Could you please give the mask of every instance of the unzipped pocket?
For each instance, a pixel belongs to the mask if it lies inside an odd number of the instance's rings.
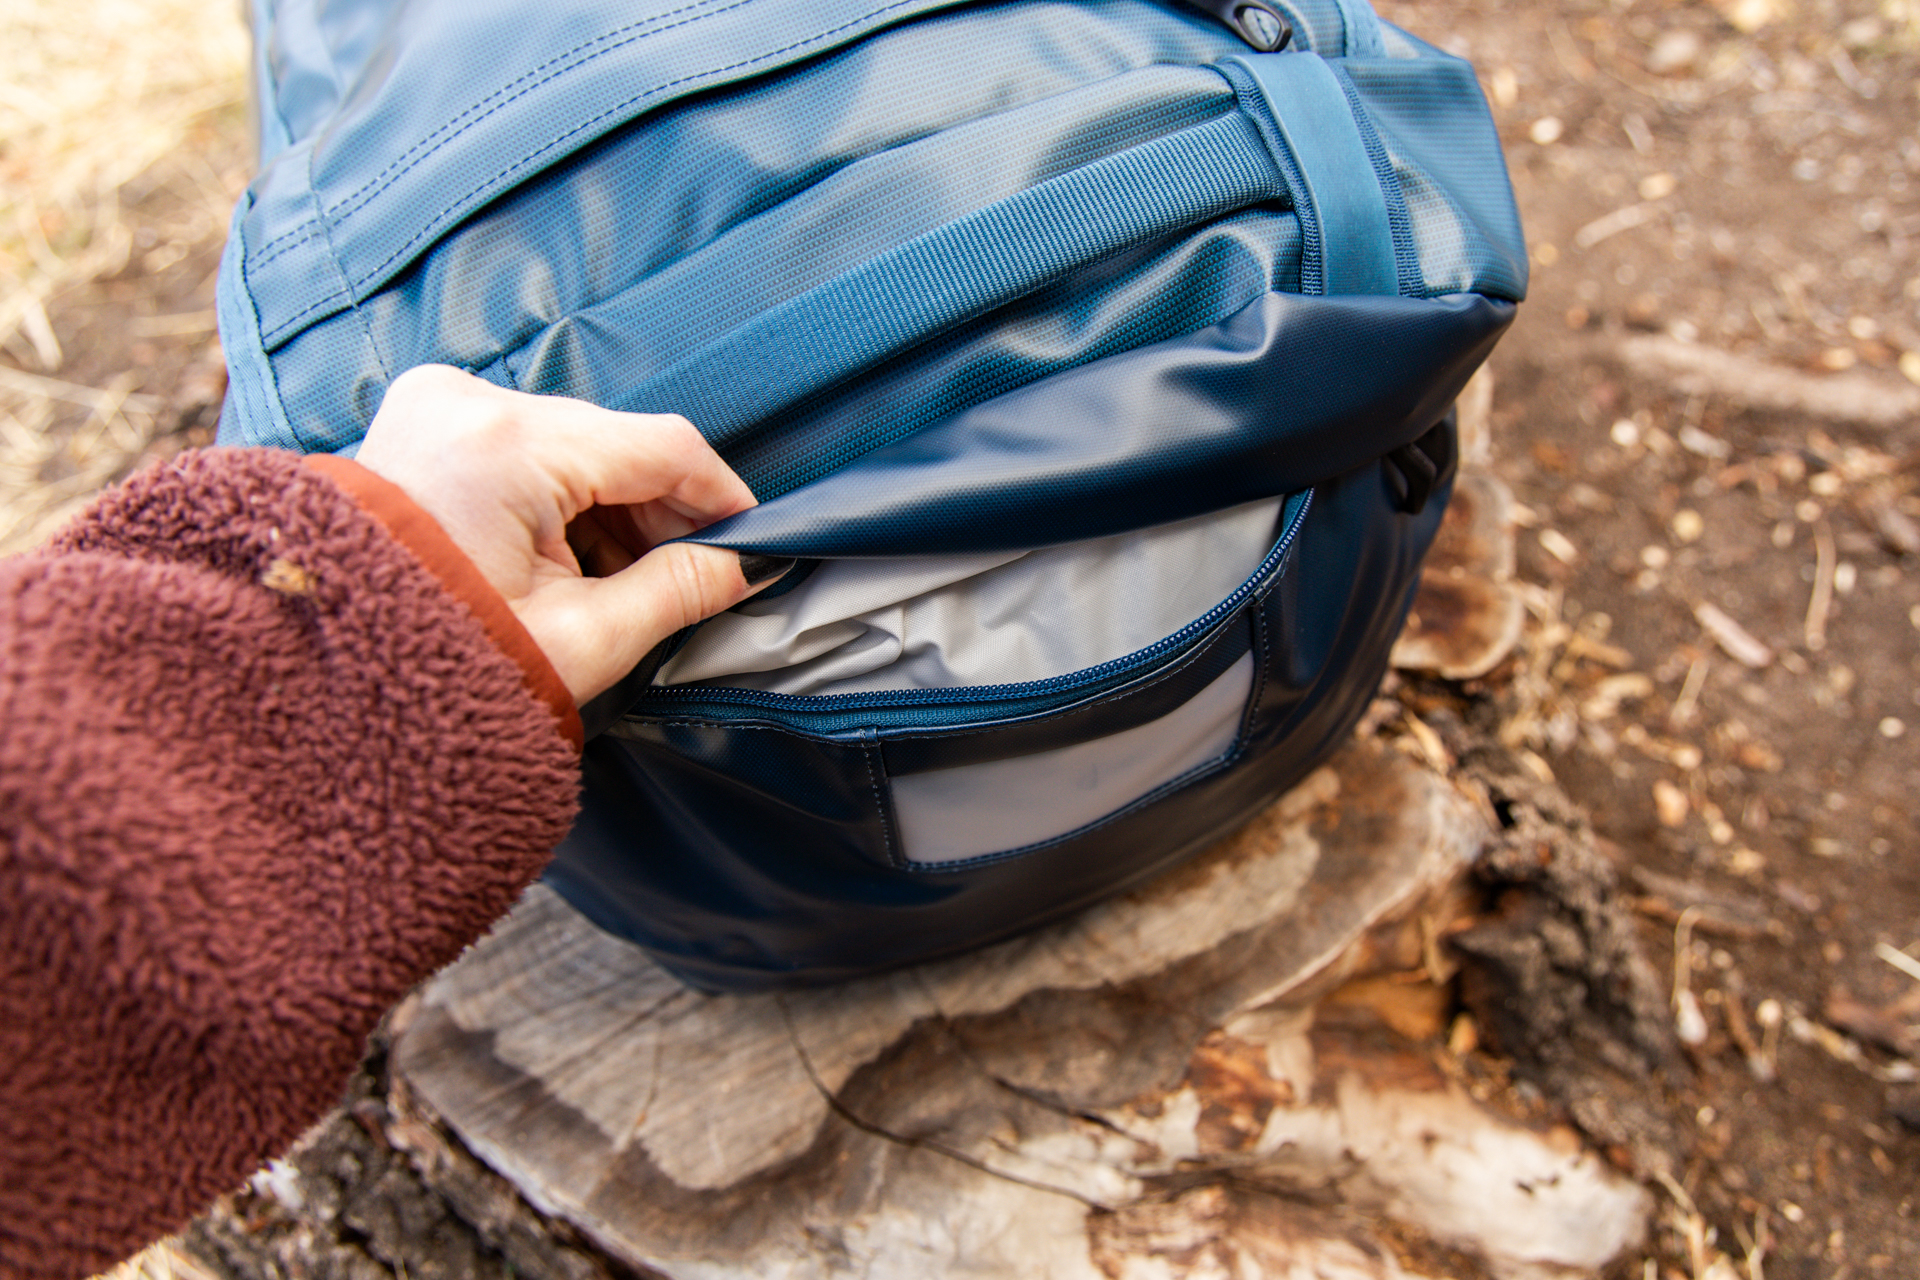
[[[1311,492],[1134,533],[1021,554],[830,563],[794,591],[711,622],[668,662],[615,737],[653,721],[774,728],[822,740],[867,744],[884,777],[891,860],[909,868],[962,863],[1020,853],[1096,823],[1231,758],[1257,679],[1249,611],[1282,576]],[[1015,679],[982,680],[985,671]]]

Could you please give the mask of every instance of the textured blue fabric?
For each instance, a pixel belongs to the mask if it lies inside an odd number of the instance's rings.
[[[628,83],[602,63],[656,67],[712,49],[705,22],[734,23],[734,10],[780,16],[767,30],[788,30],[802,6],[791,0],[686,7],[687,23],[604,1],[513,19],[524,30],[494,46],[488,12],[442,0],[317,5],[280,0],[267,36],[288,83],[265,86],[276,117],[312,129],[268,163],[237,226],[246,254],[223,274],[222,290],[245,292],[252,339],[273,361],[259,398],[237,397],[221,438],[310,449],[351,450],[391,376],[420,362],[449,361],[501,383],[637,405],[654,384],[670,394],[744,344],[734,330],[878,248],[895,248],[1047,182],[1096,186],[1072,175],[1234,111],[1211,64],[1242,49],[1228,32],[1180,6],[1123,1],[972,6],[837,32],[807,48],[847,41],[833,60],[778,58],[734,74],[727,87],[645,104],[536,173],[532,153],[506,161],[494,134],[531,111],[535,133],[559,128],[505,86]],[[1359,117],[1360,136],[1395,167],[1386,195],[1404,292],[1519,294],[1525,269],[1496,145],[1469,72],[1457,61],[1403,37],[1355,96],[1407,105],[1385,128]],[[1325,54],[1381,45],[1381,25],[1332,3],[1298,7],[1299,41]],[[700,378],[702,393],[730,437],[752,438],[754,405],[788,418],[800,403]],[[881,374],[836,350],[804,379],[902,377],[898,396],[861,401],[884,418],[916,404],[911,356]],[[468,181],[509,168],[524,181],[460,217]],[[1084,276],[1078,283],[1082,314],[1157,309],[1117,288],[1105,301]],[[429,150],[433,166],[461,164],[428,193],[397,172]],[[403,229],[413,254],[376,282],[365,264]],[[1448,126],[1442,153],[1423,151],[1415,114],[1436,107]],[[1021,368],[1029,379],[1096,358],[1111,346]],[[1199,328],[1251,301],[1243,292],[1200,307]],[[1010,371],[973,366],[986,397],[1009,390]],[[1279,263],[1269,288],[1300,288],[1297,264]],[[994,320],[977,314],[967,322],[983,351]],[[1260,207],[1292,217],[1290,189]],[[328,175],[359,174],[346,194],[333,193]],[[1311,235],[1300,246],[1311,263],[1321,250]],[[935,420],[923,406],[908,431]]]
[[[1433,50],[1420,59],[1343,60],[1339,70],[1349,78],[1393,165],[1405,201],[1427,297],[1469,290],[1517,301],[1525,297],[1529,265],[1517,211],[1489,109],[1480,94],[1471,65]]]
[[[1295,33],[1290,47],[1310,49],[1325,56],[1341,56],[1378,50],[1380,22],[1366,3],[1349,0],[1275,0],[1277,7],[1288,16]]]
[[[978,946],[1112,893],[1195,850],[1325,757],[1371,698],[1452,483],[1450,402],[1513,317],[1527,263],[1496,134],[1470,67],[1377,19],[1364,0],[1279,0],[1297,34],[1286,53],[1252,54],[1225,23],[1168,0],[573,0],[252,0],[262,168],[236,212],[217,297],[231,384],[220,439],[350,453],[400,370],[450,362],[502,386],[690,416],[763,501],[699,540],[799,558],[996,552],[1087,540],[1289,494],[1283,531],[1257,573],[1202,617],[1132,654],[1045,681],[814,698],[650,683],[671,642],[589,709],[585,811],[550,878],[581,910],[698,984],[731,989],[828,981]],[[900,846],[891,778],[1032,755],[1153,724],[1249,657],[1254,678],[1232,750],[1060,837],[950,865],[916,866]],[[1382,456],[1414,443],[1440,472],[1431,501],[1414,505]]]
[[[545,6],[536,22],[519,0],[463,0],[458,6],[402,5],[394,13],[403,34],[316,131],[284,152],[255,185],[262,226],[255,268],[305,260],[301,248],[325,239],[338,263],[339,288],[323,294],[300,293],[263,317],[269,344],[293,326],[359,300],[440,234],[491,199],[641,112],[696,92],[768,72],[939,4],[937,0],[810,0],[804,5],[749,4],[744,0],[702,0],[609,12],[611,5]],[[447,74],[447,67],[500,69],[473,79]]]
[[[219,271],[220,285],[216,292],[216,319],[229,374],[221,421],[219,443],[237,445],[272,444],[288,448],[296,438],[274,381],[274,366],[259,341],[259,326],[250,291],[245,288],[244,266],[246,249],[244,217],[250,202],[243,196],[232,217]]]
[[[1060,544],[1170,522],[1309,487],[1419,437],[1440,417],[1512,319],[1513,305],[1466,294],[1440,300],[1369,297],[1315,298],[1268,292],[1226,321],[1186,338],[1140,348],[1024,387],[858,459],[815,482],[700,531],[697,542],[780,555],[839,558],[971,553]]]
[[[296,328],[361,301],[445,232],[485,204],[635,117],[697,94],[769,75],[906,19],[954,5],[955,0],[815,0],[785,3],[721,0],[617,4],[609,0],[530,11],[516,0],[412,0],[392,6],[389,40],[325,122],[276,158],[257,182],[253,226],[259,286],[285,299],[262,315],[269,347]],[[1125,23],[1125,4],[1051,5],[1053,24],[1071,34],[1114,9]],[[340,263],[333,287],[317,293],[305,268],[316,244],[325,246]],[[291,4],[282,9],[276,32],[294,32],[299,25]],[[292,87],[283,97],[324,101],[324,93]]]

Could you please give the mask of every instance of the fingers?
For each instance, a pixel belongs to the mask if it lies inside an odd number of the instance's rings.
[[[470,379],[470,394],[492,400],[504,419],[490,424],[494,434],[508,436],[507,448],[519,450],[572,496],[573,515],[597,505],[646,508],[635,516],[652,543],[677,537],[756,504],[752,493],[687,419],[677,415],[622,413],[564,397],[535,396]]]
[[[683,535],[755,505],[753,493],[684,417],[617,413],[570,401],[582,412],[574,426],[581,434],[570,439],[557,434],[546,442],[554,450],[547,465],[573,468],[571,479],[589,487],[591,504],[620,505],[632,509],[641,530],[653,544]]]
[[[742,574],[739,556],[730,551],[677,542],[652,551],[611,577],[553,583],[528,597],[518,608],[519,615],[580,704],[607,689],[636,666],[654,646],[675,632],[729,608],[778,576],[772,575],[750,585]]]
[[[628,508],[596,506],[580,514],[566,528],[566,540],[586,576],[598,578],[610,577],[633,563],[651,544],[634,530]]]
[[[621,413],[565,397],[538,396],[503,388],[447,366],[420,366],[396,377],[361,447],[359,460],[406,487],[458,490],[444,499],[450,506],[498,496],[523,508],[522,516],[545,524],[555,516],[561,526],[595,505],[636,507],[634,522],[651,544],[682,535],[756,504],[752,492],[687,420],[676,415]],[[527,481],[536,476],[545,481],[530,493]]]
[[[360,463],[394,481],[430,514],[511,605],[578,700],[585,701],[628,673],[658,641],[737,602],[751,592],[734,553],[680,543],[661,545],[756,504],[752,492],[683,417],[612,412],[584,402],[511,391],[446,366],[422,366],[396,378],[358,453]]]

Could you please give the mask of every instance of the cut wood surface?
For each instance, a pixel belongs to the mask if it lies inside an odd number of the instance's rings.
[[[415,1001],[396,1044],[396,1064],[426,1104],[540,1207],[577,1225],[617,1259],[678,1280],[855,1275],[916,1280],[950,1277],[1353,1276],[1584,1274],[1640,1236],[1645,1199],[1563,1132],[1538,1133],[1492,1117],[1381,1023],[1315,1003],[1354,974],[1421,963],[1420,913],[1455,884],[1488,831],[1481,807],[1450,783],[1379,747],[1356,743],[1221,845],[1151,885],[1047,930],[971,956],[817,992],[715,997],[686,990],[633,947],[599,931],[542,888]]]

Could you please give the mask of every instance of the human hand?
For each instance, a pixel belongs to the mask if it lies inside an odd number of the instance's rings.
[[[578,705],[615,684],[667,635],[728,608],[777,575],[762,572],[750,586],[735,552],[684,543],[659,545],[756,504],[751,491],[684,418],[618,413],[572,399],[536,396],[501,388],[447,366],[421,366],[394,379],[355,460],[393,483],[436,520],[507,602],[556,669]]]

